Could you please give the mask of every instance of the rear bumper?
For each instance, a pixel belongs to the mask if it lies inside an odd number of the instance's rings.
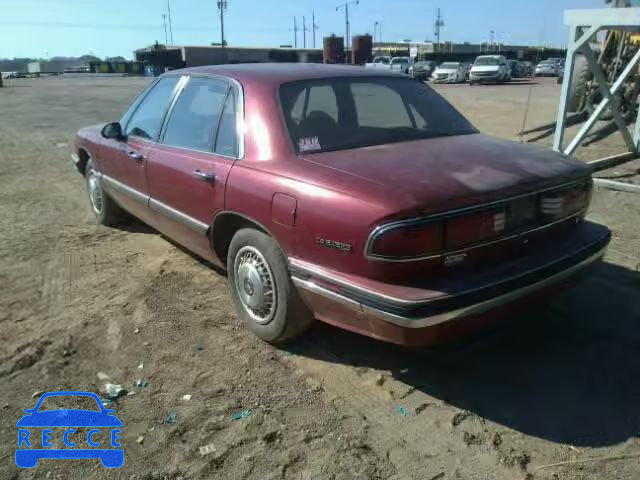
[[[478,318],[536,295],[570,281],[588,267],[602,258],[610,239],[610,230],[598,225],[585,224],[583,234],[573,250],[536,256],[523,261],[521,269],[512,273],[482,284],[468,285],[462,289],[426,299],[405,299],[387,295],[379,291],[372,291],[357,285],[342,285],[342,280],[334,278],[321,271],[291,262],[293,281],[316,314],[321,320],[377,338],[407,345],[434,343],[430,330],[467,319]],[[327,283],[344,287],[336,291],[326,287]]]

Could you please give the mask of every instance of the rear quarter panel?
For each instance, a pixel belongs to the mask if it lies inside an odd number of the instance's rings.
[[[226,209],[242,214],[266,228],[288,256],[293,256],[339,271],[366,274],[371,265],[363,256],[364,246],[369,233],[378,219],[387,213],[387,209],[382,205],[363,198],[351,196],[346,188],[335,189],[319,183],[325,173],[320,168],[313,182],[302,180],[314,173],[302,170],[315,169],[296,157],[278,163],[283,174],[256,169],[249,163],[237,162],[230,174],[226,194]],[[275,194],[284,194],[297,200],[293,226],[284,225],[274,220],[273,199]],[[343,243],[351,246],[349,252],[321,245],[320,239]],[[301,162],[300,166],[291,166],[292,162]]]

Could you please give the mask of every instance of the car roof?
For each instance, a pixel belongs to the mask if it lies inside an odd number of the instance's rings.
[[[398,73],[384,70],[380,71],[356,66],[308,63],[251,63],[249,64],[230,64],[193,67],[166,72],[163,76],[179,74],[185,75],[218,75],[233,78],[243,83],[249,81],[256,81],[280,84],[297,80],[352,76],[404,76]]]

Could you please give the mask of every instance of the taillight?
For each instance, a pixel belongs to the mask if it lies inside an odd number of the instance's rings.
[[[372,234],[367,244],[366,255],[380,259],[397,260],[421,259],[493,241],[501,237],[511,237],[532,228],[544,227],[554,221],[585,211],[590,202],[592,185],[592,181],[583,181],[578,185],[541,193],[534,193],[475,208],[437,214],[431,218],[427,217],[395,222],[378,228]]]
[[[377,256],[401,258],[404,257],[418,257],[438,252],[443,249],[443,245],[444,241],[443,236],[444,229],[442,223],[435,222],[433,223],[403,226],[380,233],[375,239],[371,249],[371,253]]]
[[[548,193],[541,195],[540,202],[540,211],[543,216],[550,219],[557,219],[574,214],[587,208],[590,201],[592,184],[581,185],[581,186],[561,191]]]
[[[481,211],[452,218],[446,222],[446,236],[445,244],[447,249],[452,249],[462,247],[474,243],[490,239],[502,233],[505,228],[506,216],[504,210],[494,210],[492,211]]]

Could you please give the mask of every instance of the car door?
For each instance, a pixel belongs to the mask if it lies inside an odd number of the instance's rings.
[[[160,133],[164,119],[181,80],[180,76],[161,78],[139,97],[122,119],[123,140],[105,139],[100,150],[100,170],[102,174],[102,183],[108,189],[111,196],[129,212],[146,220],[148,212],[148,187],[145,169],[149,153]]]
[[[235,160],[241,156],[241,144],[236,126],[238,122],[238,115],[242,110],[239,104],[240,92],[239,85],[223,78],[200,76],[191,76],[180,86],[180,90],[169,112],[159,141],[147,160],[147,176],[150,198],[149,205],[154,214],[160,230],[197,253],[208,259],[211,252],[206,234],[216,213],[224,207],[224,200],[226,180]]]

